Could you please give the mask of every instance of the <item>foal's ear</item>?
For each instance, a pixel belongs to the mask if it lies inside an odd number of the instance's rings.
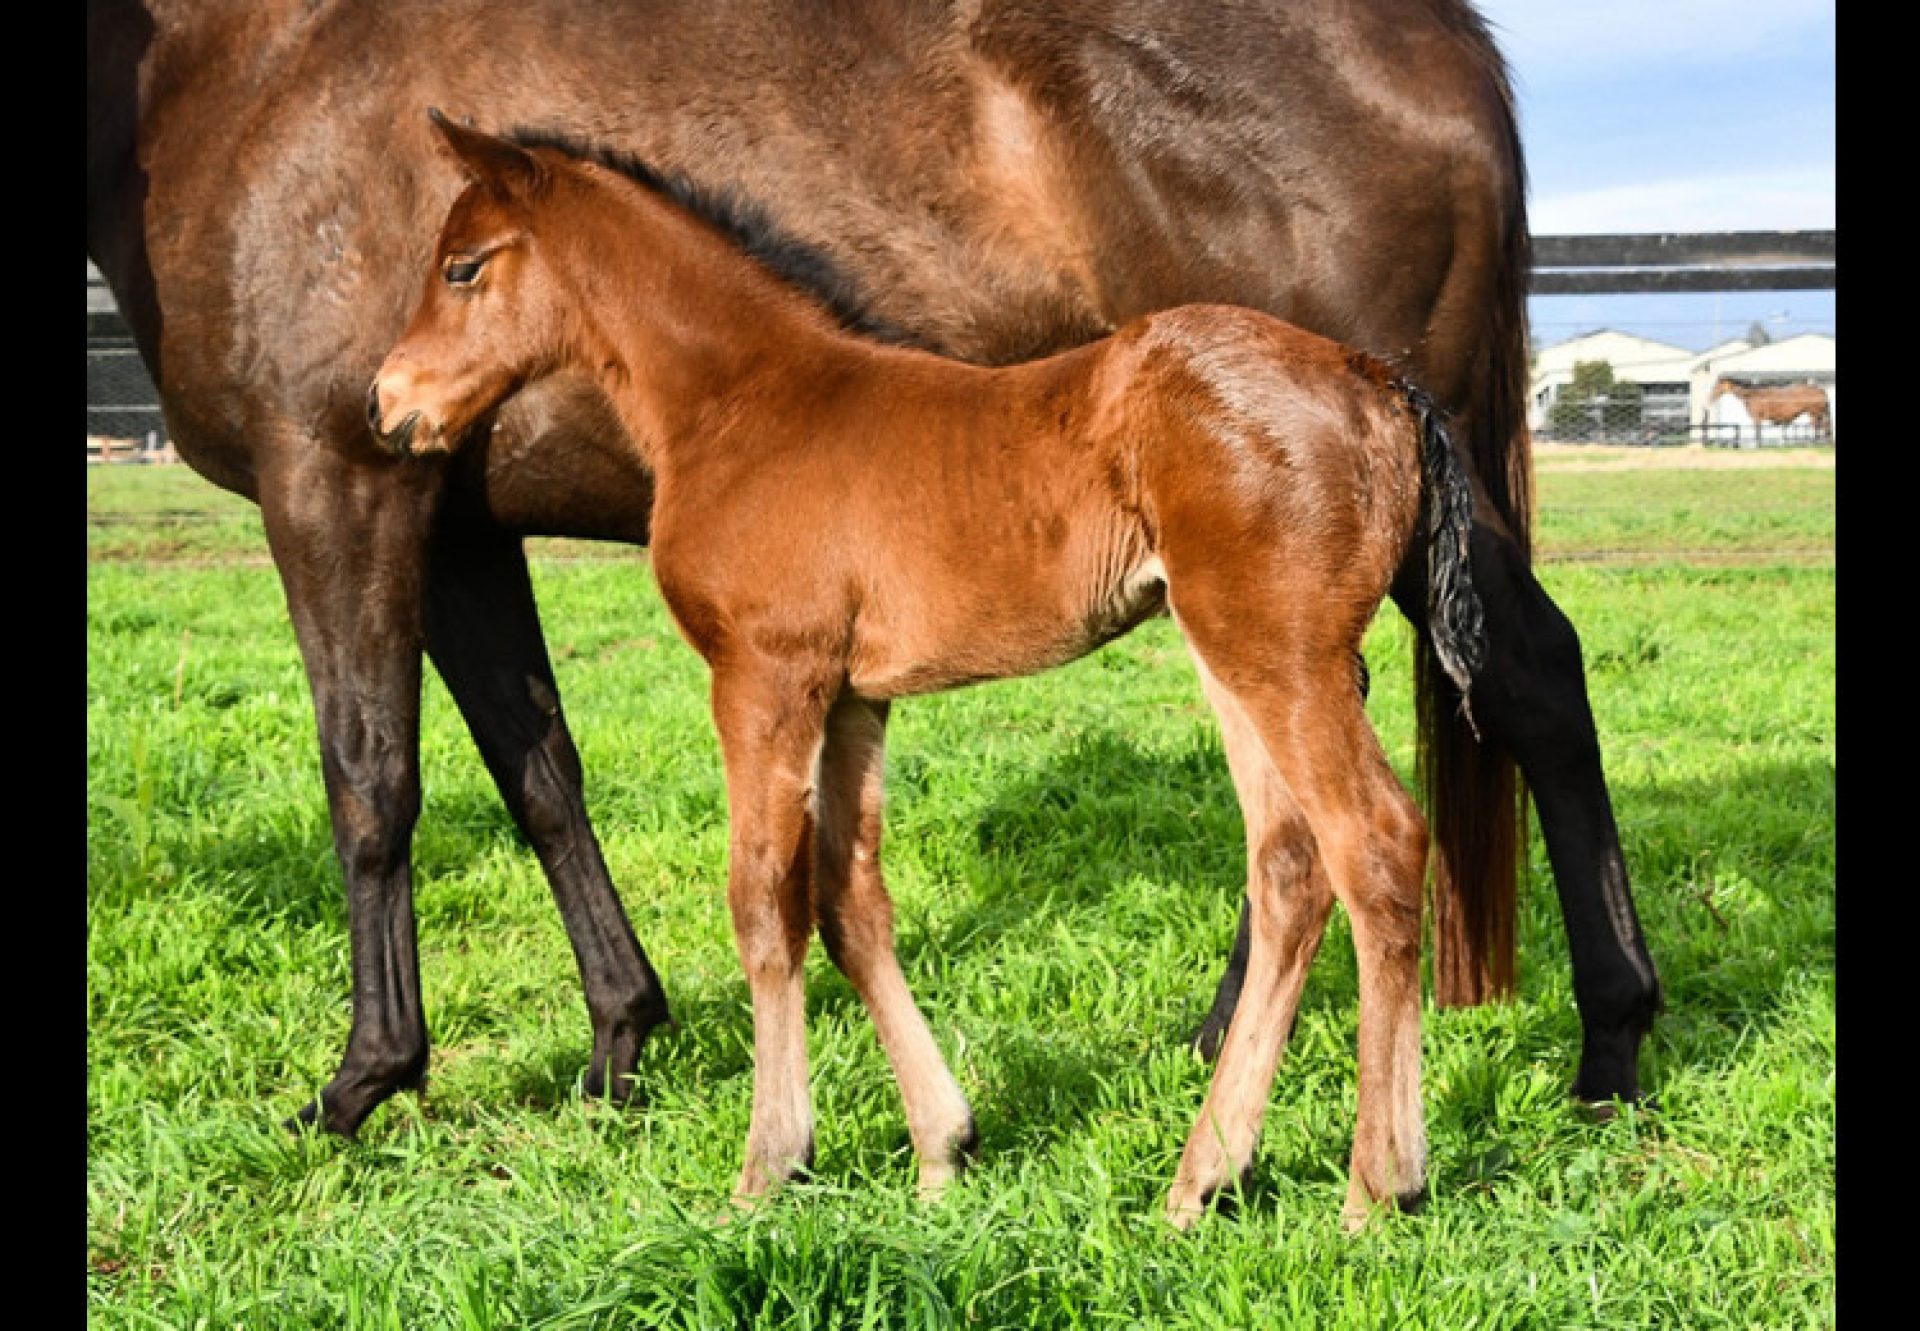
[[[544,170],[531,154],[513,142],[454,122],[435,107],[428,110],[429,118],[438,132],[443,150],[469,180],[506,197],[523,197],[533,191],[544,179]]]

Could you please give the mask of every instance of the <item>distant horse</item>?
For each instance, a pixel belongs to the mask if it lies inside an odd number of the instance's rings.
[[[870,1011],[901,1087],[925,1192],[943,1187],[973,1144],[973,1117],[899,971],[879,858],[884,730],[892,699],[1041,671],[1081,656],[1165,608],[1180,624],[1220,723],[1247,830],[1252,937],[1246,985],[1167,1204],[1180,1225],[1246,1169],[1307,969],[1336,895],[1351,915],[1361,978],[1360,1105],[1347,1207],[1350,1221],[1423,1190],[1425,1138],[1419,1091],[1421,908],[1428,834],[1368,725],[1352,662],[1418,526],[1428,533],[1430,624],[1441,661],[1464,695],[1486,647],[1467,564],[1472,495],[1430,402],[1372,358],[1249,309],[1193,305],[1132,320],[1107,340],[1014,368],[983,369],[862,339],[669,198],[656,174],[466,130],[434,119],[472,183],[451,206],[416,313],[376,376],[367,407],[374,434],[403,454],[450,450],[512,391],[555,374],[583,375],[604,390],[633,444],[629,465],[653,478],[652,567],[674,622],[709,664],[731,816],[728,901],[754,1004],[754,1109],[737,1196],[755,1197],[812,1159],[802,963],[814,926]]]
[[[1744,408],[1754,428],[1754,439],[1759,440],[1763,424],[1773,426],[1780,437],[1787,437],[1790,430],[1799,425],[1804,436],[1822,438],[1831,433],[1830,403],[1825,391],[1818,384],[1806,383],[1771,386],[1750,386],[1723,378],[1715,385],[1709,398],[1709,408],[1723,396],[1734,396]]]
[[[1566,923],[1583,1034],[1577,1094],[1635,1096],[1637,1052],[1660,996],[1635,916],[1573,630],[1530,573],[1524,176],[1506,75],[1485,26],[1464,0],[851,0],[803,6],[723,0],[88,0],[87,243],[137,341],[181,457],[212,482],[258,501],[310,684],[352,944],[352,1022],[338,1070],[302,1115],[343,1134],[428,1066],[411,900],[422,651],[429,653],[550,883],[577,960],[594,1037],[585,1090],[625,1098],[643,1041],[668,1012],[664,992],[620,905],[586,811],[580,771],[521,548],[527,533],[646,542],[649,484],[626,467],[620,428],[597,389],[558,375],[512,396],[454,461],[398,460],[375,444],[364,415],[365,384],[406,319],[428,243],[461,179],[435,152],[421,107],[460,106],[488,129],[535,125],[601,142],[685,179],[867,328],[976,364],[1013,363],[1080,345],[1154,309],[1210,300],[1257,308],[1377,355],[1426,385],[1447,410],[1476,487],[1473,544],[1491,651],[1472,700],[1486,743],[1458,723],[1455,690],[1425,644],[1425,565],[1410,560],[1392,595],[1420,631],[1421,770],[1432,800],[1436,996],[1444,1003],[1481,1001],[1511,985],[1517,826],[1514,759],[1531,786]],[[1238,996],[1248,940],[1247,911],[1199,1044],[1214,1047]]]

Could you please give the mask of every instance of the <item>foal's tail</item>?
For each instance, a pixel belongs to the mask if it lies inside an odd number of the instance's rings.
[[[1469,700],[1472,681],[1488,653],[1481,601],[1472,581],[1468,546],[1474,508],[1470,479],[1455,455],[1441,411],[1423,389],[1403,380],[1398,385],[1415,416],[1419,435],[1422,482],[1422,523],[1427,535],[1427,591],[1430,640],[1440,665],[1459,690],[1462,716],[1478,740]]]

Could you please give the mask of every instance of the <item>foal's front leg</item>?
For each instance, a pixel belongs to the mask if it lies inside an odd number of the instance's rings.
[[[751,992],[754,1034],[754,1087],[751,1125],[735,1200],[754,1199],[812,1163],[813,1143],[805,1033],[803,964],[812,929],[808,882],[812,856],[812,803],[828,693],[814,681],[772,662],[715,669],[712,709],[725,760],[731,823],[728,899],[738,949]]]
[[[920,1170],[919,1191],[924,1198],[938,1194],[963,1167],[977,1142],[972,1113],[910,992],[895,954],[891,903],[879,868],[886,705],[848,696],[836,703],[828,718],[826,743],[821,757],[813,884],[813,899],[823,941],[832,960],[849,979],[869,1011],[900,1088]]]

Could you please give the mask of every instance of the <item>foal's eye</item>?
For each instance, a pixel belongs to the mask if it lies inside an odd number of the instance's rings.
[[[474,259],[448,258],[444,268],[444,278],[449,285],[468,285],[476,280],[484,260]]]

